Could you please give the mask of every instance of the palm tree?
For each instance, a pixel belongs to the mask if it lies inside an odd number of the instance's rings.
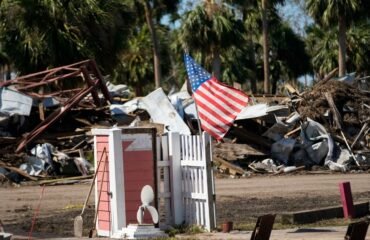
[[[270,58],[269,23],[269,18],[276,13],[276,6],[279,4],[283,4],[285,0],[261,0],[261,2],[257,1],[229,0],[232,4],[240,5],[243,10],[245,14],[245,10],[252,7],[260,10],[261,14],[262,26],[262,33],[263,59],[264,83],[264,93],[271,93],[270,82]]]
[[[202,58],[201,63],[206,66],[206,62],[211,62],[213,75],[218,79],[221,80],[221,53],[232,46],[238,45],[244,41],[243,36],[245,30],[242,21],[236,19],[234,15],[227,9],[223,8],[223,6],[212,2],[206,2],[202,5],[199,5],[193,10],[186,13],[183,19],[182,25],[180,28],[179,39],[181,42],[183,49],[188,49],[200,52]],[[207,61],[207,56],[211,55],[211,61]]]
[[[346,33],[348,26],[350,26],[354,18],[356,13],[358,13],[361,8],[362,0],[323,0],[319,1],[315,0],[307,0],[306,5],[308,12],[314,19],[319,25],[326,27],[336,23],[338,27],[338,54],[339,76],[342,76],[346,74],[346,54],[347,48],[346,37]]]
[[[165,14],[175,14],[180,0],[142,0],[135,3],[138,17],[144,8],[145,21],[147,25],[150,32],[151,41],[152,41],[153,56],[154,72],[155,88],[160,87],[161,83],[162,74],[161,67],[161,62],[160,45],[157,33],[158,30],[156,26],[160,24],[158,23]],[[137,18],[140,20],[140,17]]]
[[[350,61],[348,61],[348,67],[349,71],[355,71],[359,74],[364,76],[368,76],[370,72],[369,65],[370,67],[370,22],[365,20],[361,22],[356,22],[356,24],[353,24],[347,32],[347,50]]]
[[[0,7],[0,19],[2,23],[0,27],[0,42],[4,45],[4,50],[19,71],[23,73],[37,71],[46,67],[59,66],[83,59],[95,57],[99,65],[109,73],[118,62],[117,54],[125,47],[125,37],[129,29],[128,25],[133,17],[130,10],[124,1],[116,0],[112,1],[96,0],[67,1],[59,0],[52,1],[48,0],[31,1],[24,0],[2,0]]]
[[[336,36],[338,36],[338,29],[332,28],[323,28],[316,24],[308,27],[307,32],[306,44],[312,56],[312,62],[313,68],[318,78],[322,78],[324,74],[329,72],[338,66],[337,55],[338,57],[338,48],[339,44]],[[347,68],[351,71],[355,71],[359,74],[366,75],[370,64],[370,23],[366,22],[358,22],[350,27],[347,31],[347,53],[348,57],[347,62]]]
[[[267,8],[268,0],[261,0],[262,2],[262,29],[262,35],[263,49],[264,69],[264,93],[270,93],[270,73],[269,54],[270,50],[269,49],[268,27],[267,14]]]
[[[121,60],[121,69],[119,69],[119,75],[125,76],[124,83],[134,87],[135,89],[136,96],[141,96],[145,93],[143,87],[149,85],[148,79],[153,76],[153,65],[151,64],[153,55],[151,53],[151,48],[147,48],[150,46],[150,35],[148,27],[143,27],[138,31],[133,34],[130,38],[128,42],[128,48],[122,53]]]
[[[272,93],[275,94],[277,90],[277,82],[281,79],[285,79],[294,80],[301,76],[310,72],[311,70],[310,57],[306,51],[305,47],[305,43],[302,38],[295,33],[289,25],[288,23],[278,21],[273,24],[273,28],[270,34],[271,38],[271,58],[272,88]],[[299,59],[299,64],[297,64],[297,59]]]

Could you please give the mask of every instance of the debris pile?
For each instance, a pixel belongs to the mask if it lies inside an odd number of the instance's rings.
[[[114,85],[105,81],[93,60],[87,60],[81,62],[21,77],[0,83],[0,181],[9,180],[20,183],[23,179],[34,180],[42,178],[79,175],[86,176],[90,173],[93,150],[93,142],[90,130],[97,127],[126,126],[149,126],[156,127],[159,134],[171,131],[187,134],[199,134],[197,110],[185,83],[181,90],[168,96],[160,88],[143,97],[132,98],[128,87],[124,85]],[[279,97],[251,96],[253,102],[241,111],[230,130],[222,142],[215,142],[213,157],[219,172],[226,173],[237,176],[247,176],[253,173],[266,173],[279,174],[320,168],[334,171],[367,170],[370,165],[369,127],[370,115],[370,93],[353,84],[327,78],[315,84],[311,90],[301,93],[288,84],[286,86],[287,96]]]
[[[228,136],[236,142],[252,146],[259,150],[252,154],[246,155],[244,159],[238,158],[236,164],[254,172],[261,173],[269,172],[276,174],[304,169],[308,170],[319,167],[337,171],[346,172],[352,170],[368,170],[370,166],[370,155],[368,138],[370,114],[370,94],[344,82],[332,79],[317,83],[311,90],[301,93],[294,89],[290,85],[286,86],[290,97],[280,102],[289,108],[289,112],[283,114],[279,111],[251,119],[243,119],[237,120],[234,128]],[[259,155],[259,151],[268,152],[268,157]],[[216,151],[216,158],[226,159]]]
[[[3,179],[9,179],[14,182],[19,182],[24,179],[34,180],[43,177],[52,176],[87,175],[91,166],[85,158],[85,154],[92,150],[91,138],[88,134],[92,126],[111,126],[114,122],[111,117],[108,106],[113,98],[93,59],[81,62],[40,72],[21,77],[0,83],[0,173]]]

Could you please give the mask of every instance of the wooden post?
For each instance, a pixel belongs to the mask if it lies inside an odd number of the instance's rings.
[[[184,219],[183,197],[182,194],[182,176],[180,159],[180,137],[179,133],[170,132],[168,133],[169,139],[169,156],[171,171],[171,191],[172,199],[171,197],[172,204],[174,223],[179,225],[183,223]]]
[[[213,173],[212,166],[212,150],[210,138],[208,134],[204,133],[198,137],[202,138],[202,143],[203,141],[204,145],[202,145],[202,161],[206,162],[205,163],[205,166],[204,173],[206,177],[204,179],[204,189],[207,191],[205,192],[207,196],[205,213],[206,215],[206,228],[209,232],[210,231],[216,228],[216,223],[215,200],[215,190]]]
[[[354,208],[353,201],[350,184],[349,182],[341,182],[339,185],[340,189],[341,199],[343,208],[344,218],[353,218],[355,217],[355,213]]]

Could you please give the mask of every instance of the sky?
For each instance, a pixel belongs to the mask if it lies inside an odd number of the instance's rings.
[[[297,1],[291,0],[286,0],[286,4],[278,8],[279,12],[279,14],[284,20],[288,22],[295,32],[302,36],[305,36],[305,27],[313,23],[313,22],[312,18],[307,15],[304,10],[304,1],[299,4],[295,3]]]

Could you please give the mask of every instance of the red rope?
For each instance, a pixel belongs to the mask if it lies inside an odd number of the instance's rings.
[[[38,206],[36,210],[35,211],[32,221],[32,223],[28,238],[28,240],[31,240],[32,238],[32,234],[33,230],[36,220],[37,216],[38,218],[41,202],[41,201],[43,197],[44,193],[45,185],[43,185],[42,188],[41,194],[39,200]]]

